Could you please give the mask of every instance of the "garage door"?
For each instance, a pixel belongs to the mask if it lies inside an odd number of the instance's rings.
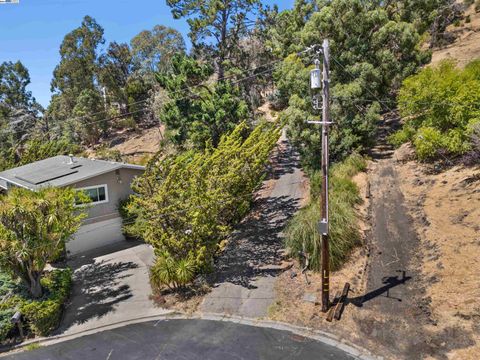
[[[78,232],[74,236],[74,238],[67,243],[66,247],[68,255],[73,255],[118,242],[126,241],[122,233],[122,219],[119,217],[113,219],[81,226]]]

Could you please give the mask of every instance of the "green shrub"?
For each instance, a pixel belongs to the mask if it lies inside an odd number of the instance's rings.
[[[350,178],[358,173],[366,170],[367,164],[365,158],[359,154],[355,153],[346,158],[345,160],[339,163],[335,164],[331,167],[331,172],[332,176],[336,176],[342,178]]]
[[[33,301],[25,304],[21,307],[21,311],[28,323],[31,331],[36,335],[44,336],[57,327],[60,320],[62,304],[55,300],[45,300],[43,301]]]
[[[357,173],[366,169],[366,160],[358,154],[353,154],[340,163],[336,164],[331,168],[330,175],[329,202],[329,217],[330,255],[330,265],[333,270],[338,269],[346,260],[351,250],[360,243],[361,238],[358,228],[358,220],[354,206],[360,202],[359,190],[357,186],[351,179]],[[321,265],[321,237],[318,231],[318,224],[321,219],[320,205],[321,181],[321,175],[318,171],[310,175],[311,185],[311,201],[309,205],[299,211],[290,221],[286,230],[285,244],[291,256],[297,257],[301,251],[309,254],[311,269],[318,271]]]
[[[31,331],[36,335],[42,336],[46,335],[56,328],[60,322],[63,306],[67,299],[70,293],[72,284],[72,269],[66,269],[64,270],[54,270],[42,279],[42,286],[47,290],[47,295],[43,299],[26,301],[20,308],[21,311]]]
[[[17,165],[18,166],[45,159],[51,157],[59,155],[65,155],[78,153],[80,151],[80,147],[66,140],[49,140],[45,141],[45,139],[35,139],[27,142]]]
[[[44,296],[39,299],[31,299],[26,292],[19,287],[15,288],[15,294],[0,304],[0,336],[6,334],[13,328],[6,323],[8,314],[13,315],[14,311],[19,311],[23,314],[24,323],[29,330],[35,335],[43,336],[48,334],[57,327],[60,321],[64,304],[68,298],[71,290],[72,282],[72,270],[68,268],[63,270],[57,269],[50,272],[41,280],[42,286],[45,290]],[[5,339],[0,337],[4,341]]]
[[[109,148],[107,145],[102,145],[95,150],[95,156],[99,159],[103,160],[121,162],[123,161],[123,157],[120,151]]]
[[[424,127],[419,129],[415,138],[414,143],[415,148],[418,156],[421,160],[433,159],[438,157],[440,149],[442,149],[444,144],[443,137],[440,131],[434,128],[430,127]]]
[[[9,333],[10,334],[11,330],[13,330],[14,326],[11,322],[11,317],[14,315],[15,311],[11,309],[7,309],[5,310],[0,310],[0,343],[4,342],[8,337]]]
[[[415,129],[412,128],[405,125],[402,129],[396,132],[391,134],[388,138],[389,143],[396,147],[400,147],[399,146],[412,140],[412,139],[415,134]]]
[[[154,288],[161,289],[164,285],[170,288],[176,288],[185,286],[192,281],[196,273],[195,262],[191,259],[182,259],[176,260],[167,253],[158,256],[153,267],[152,265],[150,279]]]
[[[208,271],[211,267],[220,241],[228,235],[233,225],[242,219],[249,210],[254,192],[261,183],[269,156],[280,135],[280,130],[275,124],[262,122],[252,131],[245,121],[236,127],[231,133],[222,137],[217,147],[207,144],[204,150],[192,150],[166,157],[159,153],[150,161],[144,174],[134,186],[135,195],[126,206],[128,218],[136,218],[135,224],[125,229],[136,236],[140,236],[154,247],[157,258],[156,263],[152,270],[152,282],[157,287],[162,285],[174,288],[184,285],[192,280],[195,274]]]
[[[424,160],[433,160],[439,157],[439,154],[448,154],[452,156],[462,155],[471,149],[471,125],[480,119],[480,60],[470,62],[464,69],[456,68],[453,61],[444,61],[437,66],[424,69],[420,73],[405,80],[399,94],[399,108],[401,116],[406,120],[402,129],[391,136],[389,140],[392,144],[397,145],[408,141],[412,141],[419,159]]]
[[[70,293],[72,284],[72,269],[66,269],[64,270],[54,270],[42,279],[42,286],[47,290],[47,295],[43,299],[26,301],[21,307],[20,310],[24,316],[25,320],[34,334],[42,336],[46,335],[58,326],[60,320],[63,307]]]

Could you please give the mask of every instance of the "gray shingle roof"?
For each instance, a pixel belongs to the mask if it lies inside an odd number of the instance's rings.
[[[0,187],[6,188],[7,181],[17,186],[24,187],[33,190],[47,186],[61,187],[70,185],[80,181],[123,168],[144,170],[143,166],[134,165],[122,163],[76,157],[71,158],[68,156],[57,156],[32,163],[19,167],[0,172]]]

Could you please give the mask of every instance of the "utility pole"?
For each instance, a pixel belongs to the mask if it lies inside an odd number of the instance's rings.
[[[321,214],[322,218],[320,227],[322,231],[322,312],[328,311],[329,305],[329,272],[329,249],[328,222],[329,218],[328,197],[328,184],[329,151],[328,134],[330,121],[329,92],[329,44],[328,40],[323,40],[323,68],[322,77],[323,81],[322,102],[322,165],[322,195]]]
[[[330,111],[329,102],[330,98],[329,89],[329,40],[323,40],[322,49],[317,51],[317,57],[315,61],[316,68],[311,71],[311,87],[312,91],[322,88],[322,117],[321,121],[309,121],[309,123],[322,124],[322,138],[321,161],[322,182],[321,197],[321,220],[318,226],[321,237],[321,256],[322,292],[322,311],[327,312],[330,306],[329,294],[330,286],[329,276],[330,272],[329,265],[329,237],[328,233],[329,221],[328,192],[329,145],[328,142],[328,134],[330,122]],[[312,98],[314,110],[320,110],[318,94],[313,94]],[[320,76],[319,59],[321,53],[322,57],[322,71]]]

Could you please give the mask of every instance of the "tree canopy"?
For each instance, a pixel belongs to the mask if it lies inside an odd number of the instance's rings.
[[[190,28],[189,36],[194,46],[205,49],[210,52],[210,56],[216,60],[218,78],[223,78],[226,68],[233,57],[233,53],[237,50],[241,36],[248,31],[248,27],[255,23],[248,18],[252,12],[259,8],[260,0],[209,0],[205,1],[193,0],[167,0],[167,4],[171,7],[174,18],[186,17]]]
[[[238,89],[227,81],[210,84],[206,83],[213,71],[212,67],[208,64],[202,63],[190,57],[178,55],[172,60],[172,70],[167,73],[157,73],[157,79],[161,87],[166,90],[167,98],[159,113],[160,120],[167,125],[169,136],[176,144],[184,144],[188,139],[196,148],[203,148],[210,141],[215,147],[223,134],[229,132],[240,122],[246,118],[247,114],[246,103],[240,98]]]
[[[184,53],[186,47],[182,36],[177,30],[161,25],[157,25],[151,30],[145,30],[141,32],[130,41],[134,67],[144,74],[148,75],[158,71],[163,71],[168,70],[169,66],[174,55]]]
[[[307,1],[297,1],[294,9],[279,15],[295,25],[296,38],[301,40],[296,42],[286,37],[278,44],[277,53],[284,54],[299,50],[318,43],[323,39],[330,39],[332,59],[331,64],[331,91],[332,95],[331,116],[336,125],[332,127],[331,139],[332,143],[331,153],[334,160],[342,159],[354,150],[362,151],[371,145],[376,132],[376,126],[382,112],[387,111],[395,106],[395,94],[404,78],[412,74],[423,64],[429,60],[429,53],[420,48],[421,36],[414,25],[391,16],[384,7],[373,2],[342,0],[318,1],[315,7]],[[290,125],[292,137],[301,150],[306,165],[319,167],[319,158],[320,138],[318,129],[307,124],[305,120],[317,116],[311,109],[308,81],[308,73],[312,58],[301,58],[294,54],[289,54],[276,72],[275,77],[278,91],[276,101],[282,106],[288,105],[282,116]],[[272,29],[271,41],[275,42],[283,31],[281,22]]]
[[[43,275],[46,264],[54,259],[64,248],[65,243],[78,229],[85,215],[83,211],[74,205],[79,197],[88,202],[87,197],[70,189],[47,188],[34,192],[21,188],[13,188],[5,195],[0,197],[0,268],[13,276],[22,280],[29,290],[32,296],[36,298],[41,297],[43,292],[40,281]]]

